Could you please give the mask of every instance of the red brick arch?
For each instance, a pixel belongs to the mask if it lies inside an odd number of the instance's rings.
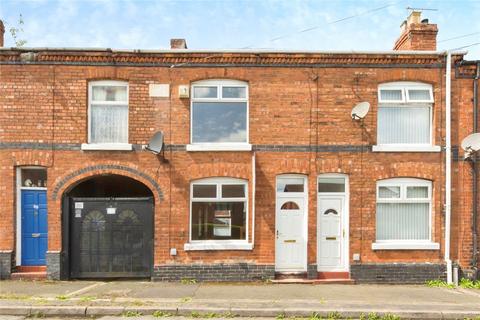
[[[144,184],[151,190],[156,202],[163,199],[163,193],[157,182],[148,174],[137,169],[137,168],[114,164],[95,164],[97,165],[88,166],[68,173],[59,178],[53,189],[51,196],[53,200],[57,200],[59,195],[63,194],[74,186],[90,177],[103,174],[115,174],[131,178]]]

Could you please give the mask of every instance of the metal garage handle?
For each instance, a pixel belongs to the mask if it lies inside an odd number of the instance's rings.
[[[36,238],[40,237],[40,233],[32,233],[32,237],[35,238]]]
[[[334,237],[326,237],[326,240],[335,240],[338,238]]]

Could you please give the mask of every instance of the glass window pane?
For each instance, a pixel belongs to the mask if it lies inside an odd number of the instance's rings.
[[[247,122],[247,107],[245,102],[193,102],[192,129],[192,143],[207,143],[230,142],[247,142],[247,134],[246,130]]]
[[[21,181],[22,187],[47,187],[47,173],[45,169],[22,169],[21,172]]]
[[[402,90],[400,89],[382,89],[381,91],[380,89],[381,100],[384,101],[403,101]]]
[[[379,107],[378,115],[377,144],[430,144],[430,107],[417,107],[393,106],[391,107]]]
[[[430,94],[430,90],[420,89],[410,89],[408,90],[409,100],[414,101],[430,101],[431,99]]]
[[[282,178],[278,180],[277,185],[277,192],[304,192],[304,180],[301,178]]]
[[[241,198],[245,197],[245,185],[222,185],[222,197],[225,198]]]
[[[398,186],[380,186],[378,192],[379,190],[378,197],[381,198],[400,198],[400,187]]]
[[[285,203],[281,206],[281,210],[298,210],[300,209],[297,203],[292,201],[290,201]]]
[[[192,224],[191,228],[192,240],[246,240],[246,219],[245,202],[192,202]]]
[[[128,106],[123,106],[95,105],[91,105],[91,118],[90,137],[91,143],[128,143]]]
[[[224,86],[222,89],[222,97],[225,98],[246,98],[246,87],[230,87]]]
[[[321,178],[319,179],[318,188],[318,192],[345,192],[345,179],[343,178]]]
[[[424,186],[413,186],[411,187],[407,187],[407,198],[424,198],[428,199],[428,187]]]
[[[217,185],[208,185],[194,184],[193,187],[193,197],[196,198],[216,198],[216,191]]]
[[[217,87],[215,86],[194,86],[194,98],[217,98]]]
[[[376,234],[377,240],[429,240],[429,203],[377,203],[376,224]]]
[[[92,101],[110,101],[123,102],[127,102],[127,86],[92,86]]]

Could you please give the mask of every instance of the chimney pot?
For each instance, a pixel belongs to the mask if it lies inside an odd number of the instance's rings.
[[[171,39],[170,41],[170,45],[171,49],[187,49],[186,39]]]
[[[5,28],[2,20],[0,20],[0,47],[3,47],[4,45],[4,38]]]

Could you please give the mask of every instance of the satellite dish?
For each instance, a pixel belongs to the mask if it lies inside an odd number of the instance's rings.
[[[471,154],[476,152],[480,150],[480,133],[475,133],[471,134],[465,138],[463,140],[461,144],[462,149],[467,153],[466,157],[467,156],[468,158]]]
[[[368,113],[369,112],[370,104],[369,102],[363,102],[359,103],[353,108],[351,112],[351,116],[353,120],[360,120],[364,118]]]
[[[155,154],[159,154],[162,150],[164,145],[164,136],[163,132],[159,131],[160,132],[156,132],[152,138],[150,140],[148,144],[145,148],[145,149],[150,151]]]

